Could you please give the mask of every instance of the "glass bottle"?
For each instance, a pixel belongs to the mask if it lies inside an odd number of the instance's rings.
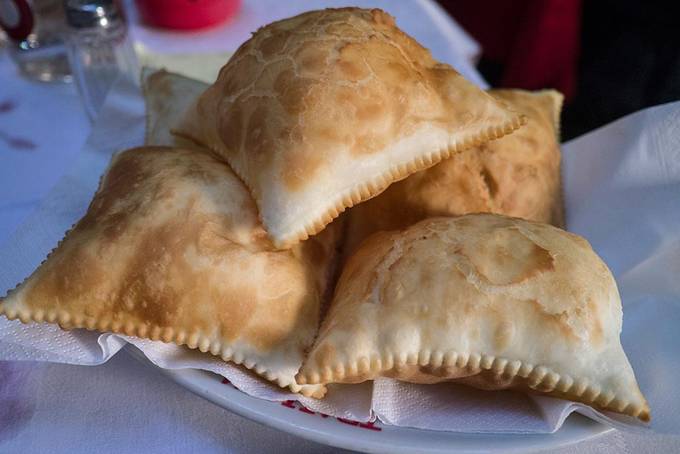
[[[66,41],[69,59],[74,78],[83,101],[85,109],[91,121],[96,118],[110,88],[121,77],[128,78],[131,83],[139,83],[139,68],[123,15],[117,3],[112,0],[65,0],[65,7],[68,30]]]

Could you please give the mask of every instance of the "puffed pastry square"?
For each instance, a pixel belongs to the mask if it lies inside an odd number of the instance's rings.
[[[277,247],[285,248],[319,232],[345,209],[377,195],[394,182],[467,148],[510,133],[524,122],[525,118],[466,80],[451,67],[433,59],[429,51],[399,29],[390,15],[378,9],[343,8],[309,12],[264,26],[244,43],[222,69],[217,80],[189,110],[174,132],[208,147],[226,159],[252,192],[258,206],[264,226]]]
[[[622,309],[617,287],[611,272],[583,238],[549,225],[492,214],[477,214],[451,218],[430,218],[402,231],[377,233],[366,240],[348,262],[339,281],[333,301],[315,344],[297,377],[299,384],[357,383],[383,376],[416,383],[454,381],[485,389],[516,388],[582,402],[595,407],[649,420],[649,409],[618,338],[622,328]]]
[[[323,396],[325,388],[319,385],[298,386],[294,379],[306,350],[310,348],[318,328],[320,304],[327,282],[336,239],[336,230],[331,228],[290,250],[276,250],[259,222],[255,205],[248,191],[227,165],[202,152],[168,147],[144,147],[124,151],[114,157],[87,212],[30,277],[0,301],[0,313],[13,320],[57,323],[64,329],[82,328],[118,333],[189,346],[244,366],[271,381],[306,395]]]

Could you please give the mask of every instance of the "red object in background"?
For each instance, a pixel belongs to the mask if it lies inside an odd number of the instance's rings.
[[[184,30],[194,30],[209,27],[221,23],[235,14],[240,6],[241,0],[136,0],[137,8],[144,23],[155,27]]]
[[[9,37],[18,42],[23,41],[32,31],[34,24],[34,19],[31,7],[26,0],[7,0],[7,4],[0,11],[0,28],[4,29]]]
[[[555,88],[561,91],[568,100],[574,95],[575,90],[580,43],[581,0],[439,0],[452,15],[482,46],[484,58],[492,62],[501,64],[503,68],[499,86],[529,89]]]

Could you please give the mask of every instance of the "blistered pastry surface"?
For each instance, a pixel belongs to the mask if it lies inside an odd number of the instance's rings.
[[[298,379],[302,383],[358,382],[383,375],[420,383],[457,379],[487,389],[516,387],[554,394],[647,419],[649,410],[618,339],[622,325],[621,303],[613,276],[584,239],[551,226],[496,215],[484,214],[426,220],[402,232],[381,232],[367,239],[346,265],[326,320]]]
[[[380,10],[347,8],[310,12],[263,27],[242,45],[222,70],[218,79],[189,111],[179,133],[196,139],[224,156],[249,187],[258,203],[264,225],[277,246],[285,247],[319,231],[345,208],[375,195],[393,182],[449,156],[451,152],[507,134],[521,125],[521,118],[467,81],[449,66],[435,61],[427,50],[397,28],[392,17]]]
[[[320,300],[326,284],[328,264],[334,247],[333,229],[291,250],[276,251],[259,222],[255,205],[248,191],[228,167],[207,154],[196,151],[161,147],[148,147],[124,151],[115,157],[85,215],[39,268],[21,285],[0,303],[0,311],[10,318],[55,322],[66,328],[84,328],[116,332],[188,345],[246,366],[278,384],[300,390],[293,378],[317,331]],[[321,395],[322,388],[314,387],[302,391]]]

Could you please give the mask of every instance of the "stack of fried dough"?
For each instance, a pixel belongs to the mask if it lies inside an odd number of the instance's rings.
[[[380,10],[345,8],[309,12],[262,27],[235,52],[211,86],[162,71],[147,77],[147,145],[115,154],[86,213],[32,275],[0,301],[0,313],[11,319],[59,324],[64,329],[81,328],[125,334],[188,346],[246,367],[267,380],[307,396],[322,398],[329,383],[355,383],[386,377],[422,384],[450,381],[490,390],[512,388],[574,400],[648,421],[649,409],[620,343],[622,307],[613,275],[584,239],[561,229],[564,225],[560,180],[559,120],[562,98],[556,91],[480,90],[399,29],[392,16]]]

